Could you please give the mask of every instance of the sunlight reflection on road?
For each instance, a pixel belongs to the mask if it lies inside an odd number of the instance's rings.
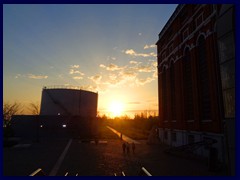
[[[139,144],[141,143],[137,141],[130,138],[123,134],[122,135],[122,139],[127,142],[130,143],[134,142],[135,144]],[[106,127],[108,128],[120,137],[121,135],[121,133],[114,129],[108,126]]]

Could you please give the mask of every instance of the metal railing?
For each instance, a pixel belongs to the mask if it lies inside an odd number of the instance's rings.
[[[140,172],[139,175],[140,176],[152,176],[152,175],[149,171],[148,172],[146,168],[142,167]]]
[[[86,87],[80,86],[66,85],[53,85],[51,86],[43,86],[43,89],[67,89],[80,90],[89,91],[97,93],[98,92],[93,90],[93,89]]]
[[[42,169],[40,168],[38,168],[38,169],[34,171],[34,172],[29,175],[30,176],[46,176]]]

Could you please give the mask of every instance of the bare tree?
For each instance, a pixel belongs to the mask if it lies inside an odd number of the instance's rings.
[[[9,125],[10,123],[10,119],[11,121],[12,116],[18,113],[22,113],[22,111],[23,107],[21,103],[15,102],[14,103],[4,102],[3,107],[3,120],[4,120],[3,124],[4,122],[3,126],[5,127]]]
[[[40,107],[38,102],[33,103],[33,102],[29,104],[29,108],[28,109],[30,110],[31,114],[35,115],[39,115],[40,111]]]

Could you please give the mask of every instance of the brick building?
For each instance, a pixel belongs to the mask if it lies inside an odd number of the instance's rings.
[[[159,105],[159,117],[160,121],[159,136],[162,142],[166,143],[172,146],[177,146],[204,141],[208,142],[210,141],[214,142],[211,146],[217,149],[218,159],[226,162],[226,155],[224,127],[224,121],[227,117],[224,115],[227,110],[225,104],[228,106],[228,114],[233,120],[235,117],[235,102],[229,102],[224,104],[223,91],[222,87],[223,79],[219,61],[219,57],[217,27],[219,28],[217,24],[220,12],[223,7],[222,5],[198,4],[179,4],[176,9],[160,33],[157,43],[158,63],[158,83]],[[209,147],[204,146],[196,150],[196,153],[207,157],[209,153]],[[233,11],[230,21],[233,21]],[[234,47],[234,42],[229,43]],[[235,92],[230,95],[235,96]],[[235,71],[233,76],[235,77]],[[235,84],[233,88],[235,90]]]

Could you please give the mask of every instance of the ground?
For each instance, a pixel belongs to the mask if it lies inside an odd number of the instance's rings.
[[[212,176],[225,175],[225,172],[212,172],[208,171],[207,163],[203,161],[192,160],[180,157],[169,155],[163,152],[167,147],[162,144],[154,144],[150,145],[144,140],[138,141],[141,143],[136,145],[136,151],[134,155],[131,150],[130,154],[124,154],[122,150],[122,145],[123,141],[109,131],[108,133],[111,134],[110,138],[101,139],[101,141],[97,144],[86,141],[82,141],[82,139],[73,139],[67,152],[56,173],[57,176],[64,176],[67,171],[69,176],[74,176],[77,174],[80,176],[114,176],[115,173],[120,176],[122,171],[128,176],[138,176],[142,167],[144,167],[154,176]],[[26,144],[25,146],[6,148],[3,149],[3,172],[4,176],[28,176],[35,170],[38,168],[42,168],[45,174],[49,175],[70,140],[61,138],[54,138],[50,139],[40,139],[40,142],[36,143]]]

